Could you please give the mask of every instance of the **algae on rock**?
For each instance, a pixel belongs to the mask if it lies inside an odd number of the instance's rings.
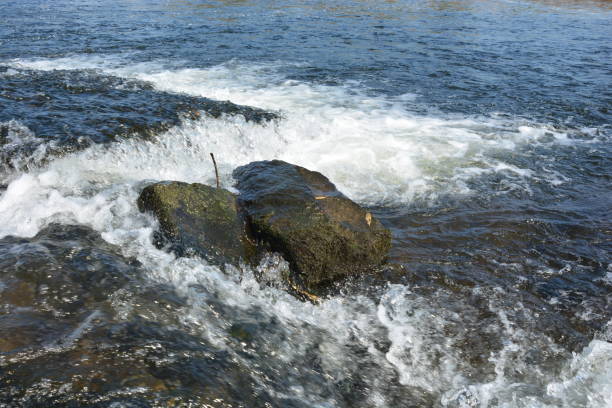
[[[281,253],[289,263],[294,273],[293,279],[301,286],[309,290],[315,290],[325,284],[349,275],[355,274],[382,264],[391,245],[391,233],[370,213],[346,197],[322,174],[279,160],[254,162],[238,168],[233,173],[240,191],[239,202],[247,217],[252,231],[257,239],[269,245],[270,249]]]
[[[138,199],[139,211],[152,211],[159,221],[162,234],[157,245],[162,246],[166,243],[170,243],[172,250],[180,255],[194,253],[212,262],[237,264],[241,259],[246,261],[252,259],[254,248],[246,237],[243,222],[239,216],[234,194],[224,189],[218,189],[202,184],[171,181],[153,184],[144,188]]]

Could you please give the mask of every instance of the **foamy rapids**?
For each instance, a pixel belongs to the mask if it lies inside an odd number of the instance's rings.
[[[300,302],[275,287],[260,285],[247,268],[233,277],[198,259],[179,259],[154,247],[150,238],[157,225],[152,217],[139,213],[134,202],[146,181],[175,180],[213,184],[214,176],[207,152],[216,153],[224,187],[232,188],[231,170],[250,161],[277,158],[324,173],[349,197],[364,205],[399,206],[414,203],[425,206],[447,197],[471,197],[473,180],[498,172],[505,182],[528,192],[533,181],[555,185],[566,182],[567,176],[547,168],[537,171],[504,161],[505,155],[520,154],[522,147],[531,144],[551,145],[577,143],[567,132],[498,113],[485,117],[458,117],[430,110],[428,114],[415,114],[406,107],[419,101],[418,95],[402,95],[394,98],[375,96],[355,82],[333,87],[286,79],[282,63],[258,64],[236,61],[205,68],[186,68],[162,62],[135,64],[120,56],[77,56],[68,58],[9,61],[14,70],[92,69],[100,73],[151,82],[158,90],[213,98],[279,112],[282,119],[262,124],[247,122],[239,116],[188,120],[151,140],[127,139],[108,145],[98,145],[33,166],[26,172],[8,172],[0,176],[7,189],[0,197],[0,237],[11,235],[31,237],[51,222],[87,224],[101,233],[104,239],[120,247],[126,256],[137,256],[153,281],[168,283],[189,299],[190,308],[181,318],[184,323],[201,329],[201,335],[219,347],[230,349],[223,326],[228,318],[215,316],[206,305],[209,296],[222,300],[228,307],[242,312],[255,309],[281,320],[287,340],[277,346],[276,357],[288,363],[299,362],[311,343],[306,334],[317,332],[322,366],[331,375],[341,379],[354,363],[344,347],[349,341],[361,344],[378,371],[368,377],[371,407],[391,407],[380,385],[391,375],[398,375],[401,386],[418,387],[437,396],[439,407],[612,407],[612,324],[579,353],[567,358],[561,371],[551,372],[528,364],[528,350],[536,348],[558,353],[552,340],[520,330],[511,322],[515,313],[535,320],[519,303],[512,309],[501,308],[496,300],[503,297],[503,288],[491,293],[490,309],[497,317],[490,330],[498,332],[504,346],[487,357],[496,375],[477,380],[465,374],[468,365],[455,345],[462,339],[446,336],[448,326],[460,324],[462,316],[442,307],[436,299],[425,298],[403,285],[388,285],[376,301],[364,296],[332,297],[317,305]],[[336,404],[302,388],[297,382],[287,391],[313,406],[332,407]],[[375,345],[382,338],[391,344],[384,354]],[[522,379],[507,375],[509,368],[525,373]],[[130,308],[129,300],[116,301],[116,309]],[[272,268],[287,267],[278,258]],[[193,290],[194,285],[207,288],[205,293]],[[11,127],[27,134],[16,121]],[[20,143],[13,131],[10,143]]]

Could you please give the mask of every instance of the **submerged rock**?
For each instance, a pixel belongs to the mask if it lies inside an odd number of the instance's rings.
[[[99,233],[85,226],[51,224],[32,238],[6,237],[0,239],[0,407],[147,407],[212,406],[219,407],[240,406],[259,407],[272,406],[271,397],[253,380],[246,367],[231,359],[226,350],[216,348],[181,323],[188,301],[171,286],[152,282],[136,260],[121,255],[121,249],[104,241]]]
[[[96,70],[31,70],[14,67],[9,74],[0,76],[0,171],[24,170],[32,165],[43,165],[54,157],[62,156],[89,148],[92,144],[113,142],[131,138],[155,139],[176,126],[208,118],[235,118],[264,126],[280,118],[279,114],[254,107],[239,105],[230,102],[158,90],[149,82],[108,75]]]
[[[297,284],[310,290],[345,276],[358,273],[382,263],[391,245],[391,233],[370,213],[346,197],[322,174],[278,160],[254,162],[236,169],[233,173],[240,191],[239,202],[246,214],[252,231],[257,239],[269,245],[270,249],[281,253],[290,264],[294,274],[291,279]]]
[[[194,253],[212,262],[237,264],[241,259],[248,260],[253,256],[253,247],[246,238],[244,225],[239,216],[235,196],[227,190],[213,188],[203,184],[178,182],[161,182],[146,187],[137,199],[140,211],[152,211],[159,221],[161,230],[161,236],[157,243],[162,246],[167,242],[171,243],[172,250],[180,255]]]
[[[21,353],[27,355],[39,350],[60,345],[81,327],[85,327],[84,321],[106,309],[108,298],[125,287],[129,280],[142,274],[137,260],[123,257],[119,249],[105,242],[98,233],[85,226],[51,224],[32,238],[6,237],[0,239],[0,334],[0,367],[9,359]]]
[[[119,249],[105,242],[96,231],[84,226],[72,225],[51,224],[32,238],[6,237],[0,239],[0,303],[5,311],[32,311],[50,313],[56,318],[61,316],[68,317],[80,315],[85,310],[95,309],[98,303],[107,299],[110,294],[122,288],[132,276],[139,276],[139,263],[134,259],[126,258],[121,255]]]
[[[184,118],[197,119],[202,115],[218,118],[224,115],[242,117],[247,121],[264,124],[279,117],[277,113],[224,101],[156,90],[151,83],[139,80],[122,78],[91,70],[62,70],[42,71],[22,69],[13,69],[11,75],[0,76],[0,87],[4,101],[0,115],[0,122],[17,118],[35,134],[44,139],[52,139],[63,145],[72,146],[78,138],[85,138],[95,143],[107,143],[122,137],[136,135],[147,138],[157,135],[166,130],[181,123]],[[88,114],[83,114],[86,105]]]

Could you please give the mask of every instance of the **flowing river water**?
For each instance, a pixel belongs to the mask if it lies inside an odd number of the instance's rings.
[[[74,1],[11,0],[0,2],[0,407],[188,407],[612,407],[612,42],[612,5],[606,1],[528,1],[524,0],[388,1],[132,0]],[[272,253],[256,268],[237,266],[224,271],[197,258],[178,258],[152,245],[156,221],[136,208],[137,195],[147,183],[164,179],[215,184],[209,151],[217,157],[223,187],[233,189],[232,169],[256,160],[280,159],[324,173],[347,196],[369,209],[394,233],[389,268],[339,283],[318,305],[301,301],[288,294],[278,277],[287,264]]]

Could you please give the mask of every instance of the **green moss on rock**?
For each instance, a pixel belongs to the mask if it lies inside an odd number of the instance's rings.
[[[245,237],[244,224],[239,217],[235,197],[231,192],[196,183],[192,184],[173,181],[153,184],[144,188],[138,199],[138,206],[141,211],[152,212],[159,221],[162,239],[158,240],[159,247],[170,242],[173,251],[181,255],[194,253],[214,263],[228,263],[237,264],[241,259],[250,260],[255,250]]]
[[[234,176],[238,182],[237,186],[240,191],[239,201],[247,216],[251,228],[257,239],[268,244],[272,250],[281,253],[290,264],[294,273],[293,280],[308,290],[315,290],[332,281],[368,270],[384,261],[391,245],[391,233],[372,214],[347,198],[323,175],[282,161],[275,160],[250,163],[235,170]]]

